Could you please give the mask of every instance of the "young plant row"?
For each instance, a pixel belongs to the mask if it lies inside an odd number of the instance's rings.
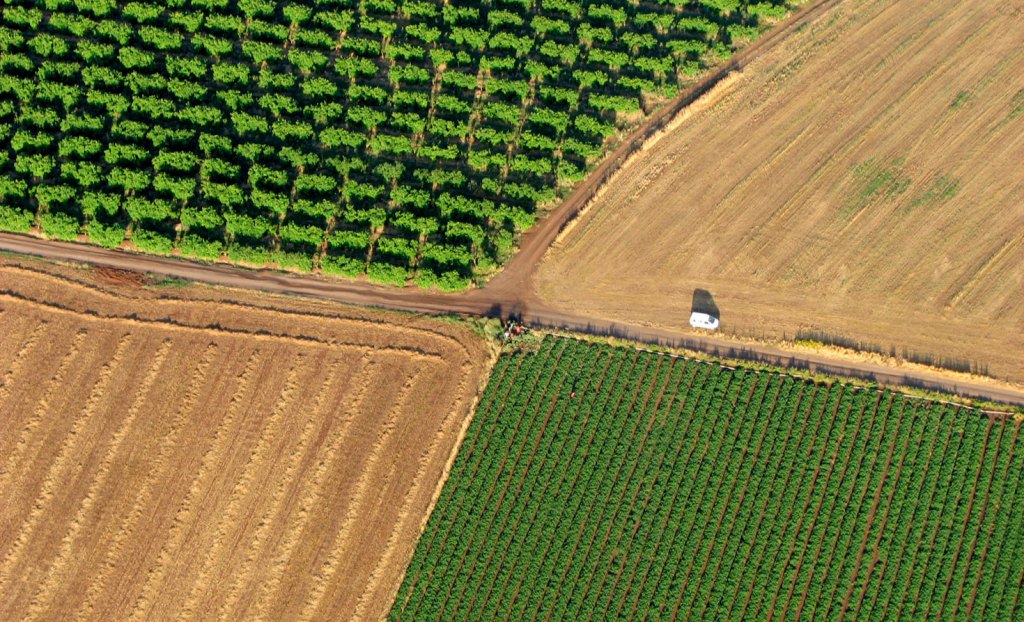
[[[971,409],[931,403],[836,383],[829,385],[560,338],[547,338],[538,353],[503,355],[390,613],[393,620],[547,619],[728,619],[821,617],[1011,619],[1019,613],[1024,556],[1020,513],[1024,489],[1019,487],[1024,460],[1016,421],[989,418]]]

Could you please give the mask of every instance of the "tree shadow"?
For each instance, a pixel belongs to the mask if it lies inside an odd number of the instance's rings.
[[[698,288],[693,291],[691,309],[691,313],[704,313],[716,318],[721,319],[720,311],[712,295],[708,290]]]

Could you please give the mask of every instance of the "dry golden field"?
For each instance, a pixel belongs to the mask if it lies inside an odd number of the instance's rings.
[[[792,338],[800,331],[820,331],[889,349],[978,363],[995,376],[1024,382],[1024,4],[1019,0],[930,0],[848,0],[742,71],[625,167],[577,225],[550,253],[538,273],[538,294],[550,303],[596,316],[660,326],[686,326],[695,288],[709,291],[721,313],[723,332],[758,338]]]
[[[199,287],[129,287],[84,270],[2,260],[0,270],[0,620],[318,620],[379,619],[386,614],[482,381],[488,356],[481,341],[461,327],[415,317]]]

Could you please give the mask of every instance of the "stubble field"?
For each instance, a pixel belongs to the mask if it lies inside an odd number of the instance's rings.
[[[695,288],[708,289],[721,313],[723,331],[746,336],[790,339],[800,332],[823,332],[898,351],[975,363],[998,377],[1024,382],[1024,308],[1019,303],[1024,286],[1024,182],[1019,165],[1024,159],[1024,3],[1002,1],[909,3],[890,0],[854,0],[840,5],[751,66],[717,93],[717,97],[633,160],[540,267],[538,290],[546,301],[592,315],[664,326],[685,326]]]
[[[479,340],[462,328],[411,317],[250,295],[191,288],[129,288],[96,280],[91,271],[0,263],[0,512],[0,620],[115,619],[377,619],[386,613],[478,390],[487,357]]]

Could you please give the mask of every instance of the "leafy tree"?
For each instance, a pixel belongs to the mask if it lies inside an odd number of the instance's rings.
[[[176,11],[168,14],[168,22],[177,26],[190,33],[196,33],[204,21],[204,15],[199,12],[188,12]],[[193,2],[192,5],[198,5],[198,2]]]
[[[201,184],[201,192],[203,197],[219,204],[224,208],[232,208],[240,206],[244,203],[244,196],[242,190],[237,186],[233,184],[225,184],[214,182],[207,180],[203,180]]]
[[[124,162],[140,162],[144,160],[148,157],[148,151],[144,148],[131,144],[111,143],[107,147],[104,153],[104,160],[110,164],[118,164]]]
[[[12,24],[23,26],[32,31],[36,31],[43,19],[43,14],[41,10],[37,8],[28,8],[21,6],[6,6],[4,10],[4,20]]]
[[[211,106],[193,105],[181,109],[177,114],[177,118],[180,120],[201,128],[219,123],[222,117],[222,112],[218,109]]]
[[[297,198],[292,203],[290,211],[304,214],[309,216],[318,217],[325,220],[334,214],[336,210],[336,206],[331,200],[310,200],[301,198]]]
[[[86,225],[85,230],[86,234],[92,242],[104,247],[113,248],[120,246],[126,234],[124,227],[117,224],[107,225],[97,220],[93,220]]]
[[[346,146],[354,149],[358,148],[364,144],[367,138],[364,135],[341,128],[328,128],[320,132],[319,137],[320,142],[326,147],[331,148]]]
[[[238,84],[243,85],[249,83],[250,73],[250,69],[245,65],[225,63],[218,63],[213,65],[212,72],[214,81],[225,84]]]
[[[262,247],[255,247],[237,244],[228,248],[227,252],[228,256],[232,261],[246,263],[258,266],[262,266],[268,263],[270,259],[270,253],[269,249]]]
[[[153,186],[155,190],[162,192],[167,192],[174,196],[176,200],[184,202],[192,198],[195,192],[196,182],[195,178],[177,178],[161,173],[155,176],[153,180]]]
[[[271,93],[261,96],[258,101],[261,107],[269,111],[275,118],[279,117],[283,114],[291,114],[297,112],[299,108],[294,99],[286,95],[275,93]]]
[[[382,133],[374,136],[368,143],[368,148],[372,153],[389,154],[400,156],[412,152],[412,142],[410,138],[406,136],[396,136]]]
[[[61,163],[61,173],[64,178],[72,180],[78,185],[83,188],[90,188],[98,185],[103,181],[102,168],[97,164],[90,162],[84,162],[66,161]]]
[[[321,259],[321,269],[327,274],[343,275],[349,277],[356,277],[364,272],[365,262],[366,261],[343,256],[326,255]]]
[[[699,3],[712,9],[721,14],[728,16],[738,9],[740,5],[740,0],[698,0]]]
[[[336,102],[325,102],[306,107],[303,111],[307,117],[311,117],[316,124],[323,125],[332,124],[344,114],[345,108],[340,104]]]
[[[192,44],[203,49],[216,60],[230,53],[234,50],[234,43],[230,40],[218,37],[205,33],[199,33],[192,37]],[[213,65],[213,71],[215,80],[222,81],[217,77],[219,63]],[[237,65],[228,65],[228,67],[240,67]],[[246,75],[249,73],[246,67]]]
[[[36,185],[32,190],[37,201],[41,207],[47,207],[68,202],[75,198],[77,193],[73,187],[65,185]]]
[[[310,192],[329,193],[333,191],[337,188],[337,183],[332,176],[305,173],[296,177],[294,184],[296,192]]]
[[[135,228],[132,233],[131,240],[138,249],[149,253],[158,254],[169,254],[173,249],[173,241],[160,233],[140,228]]]
[[[32,228],[35,217],[32,213],[20,208],[0,203],[0,229],[9,231],[20,232],[24,232],[28,231]]]
[[[146,43],[156,49],[162,51],[179,49],[183,43],[183,39],[181,35],[175,32],[171,32],[154,26],[142,26],[138,31],[139,37]]]
[[[128,69],[146,68],[152,65],[155,59],[153,54],[131,47],[123,47],[118,50],[118,57],[122,66]]]
[[[125,209],[131,219],[136,222],[151,221],[163,221],[171,218],[174,211],[172,204],[164,200],[151,200],[139,197],[130,197],[125,200]]]
[[[287,143],[296,140],[305,140],[311,138],[314,134],[312,127],[305,123],[298,123],[282,120],[274,122],[271,131],[279,140]]]
[[[368,248],[370,241],[370,232],[366,230],[351,230],[337,229],[328,236],[328,245],[335,248],[346,248],[358,250],[364,250]]]
[[[262,210],[281,216],[287,212],[290,204],[290,200],[288,195],[274,192],[269,192],[255,189],[251,192],[250,199],[254,206]]]
[[[185,234],[180,241],[179,248],[183,255],[203,259],[217,259],[223,254],[223,246],[221,242],[217,240],[208,240],[200,236],[193,234]]]
[[[209,157],[204,160],[200,166],[200,174],[203,179],[210,179],[214,177],[227,180],[234,180],[239,178],[242,169],[237,165],[227,160],[214,157]]]
[[[243,53],[255,64],[260,64],[282,59],[284,54],[279,47],[262,41],[246,40],[241,43]]]
[[[369,130],[374,130],[387,119],[387,115],[379,110],[364,106],[353,106],[348,109],[347,118],[350,122],[364,126]]]
[[[200,135],[199,141],[200,149],[208,156],[214,153],[230,154],[232,152],[233,144],[230,138],[224,136],[204,133]]]
[[[320,160],[319,156],[315,153],[308,152],[290,147],[282,147],[278,152],[278,158],[296,169],[302,169],[309,167],[316,166]]]
[[[271,229],[269,221],[262,217],[253,217],[243,214],[238,214],[230,212],[223,213],[225,221],[225,228],[229,234],[236,237],[241,236],[253,239],[257,239],[261,238]]]
[[[370,280],[380,283],[401,286],[405,284],[408,278],[408,271],[405,267],[388,264],[380,262],[371,262],[367,268],[366,273]]]
[[[27,41],[27,44],[37,55],[45,57],[55,56],[59,57],[65,55],[69,48],[67,44],[63,39],[47,33],[40,33]]]
[[[270,260],[274,263],[283,268],[294,268],[304,272],[310,272],[313,268],[313,259],[308,253],[294,252],[285,252],[279,251],[271,254]]]
[[[177,108],[174,102],[160,97],[152,96],[137,96],[132,99],[131,106],[132,110],[141,114],[154,120],[170,119],[177,114]]]
[[[109,216],[113,216],[117,215],[121,207],[121,197],[114,194],[99,192],[90,192],[88,191],[83,194],[81,202],[83,213],[89,218],[94,218],[101,213]]]
[[[307,80],[301,84],[301,88],[304,94],[308,97],[317,99],[326,98],[333,96],[337,93],[338,88],[334,83],[327,79],[322,77],[317,77]]]
[[[313,226],[305,226],[292,223],[285,223],[280,226],[279,234],[280,240],[296,244],[307,244],[315,246],[319,245],[323,239],[324,233],[321,228]]]
[[[154,168],[158,171],[169,170],[188,172],[192,172],[199,163],[199,159],[194,153],[177,151],[173,152],[165,152],[161,151],[152,160]]]
[[[122,14],[135,20],[140,23],[145,23],[154,21],[163,14],[163,10],[161,6],[140,2],[129,2],[122,8]]]
[[[243,112],[233,112],[231,116],[232,123],[236,132],[242,136],[252,133],[267,133],[269,130],[269,124],[266,119]]]
[[[199,228],[206,229],[215,229],[223,225],[225,221],[223,216],[214,209],[210,207],[195,208],[187,207],[182,209],[180,217],[181,224],[187,229]]]
[[[30,175],[34,180],[38,181],[44,178],[53,170],[55,163],[53,158],[47,155],[22,153],[16,156],[14,166],[16,172]]]
[[[60,212],[47,212],[40,216],[40,225],[43,231],[48,237],[63,240],[75,240],[79,234],[80,226],[78,220],[71,216]]]

